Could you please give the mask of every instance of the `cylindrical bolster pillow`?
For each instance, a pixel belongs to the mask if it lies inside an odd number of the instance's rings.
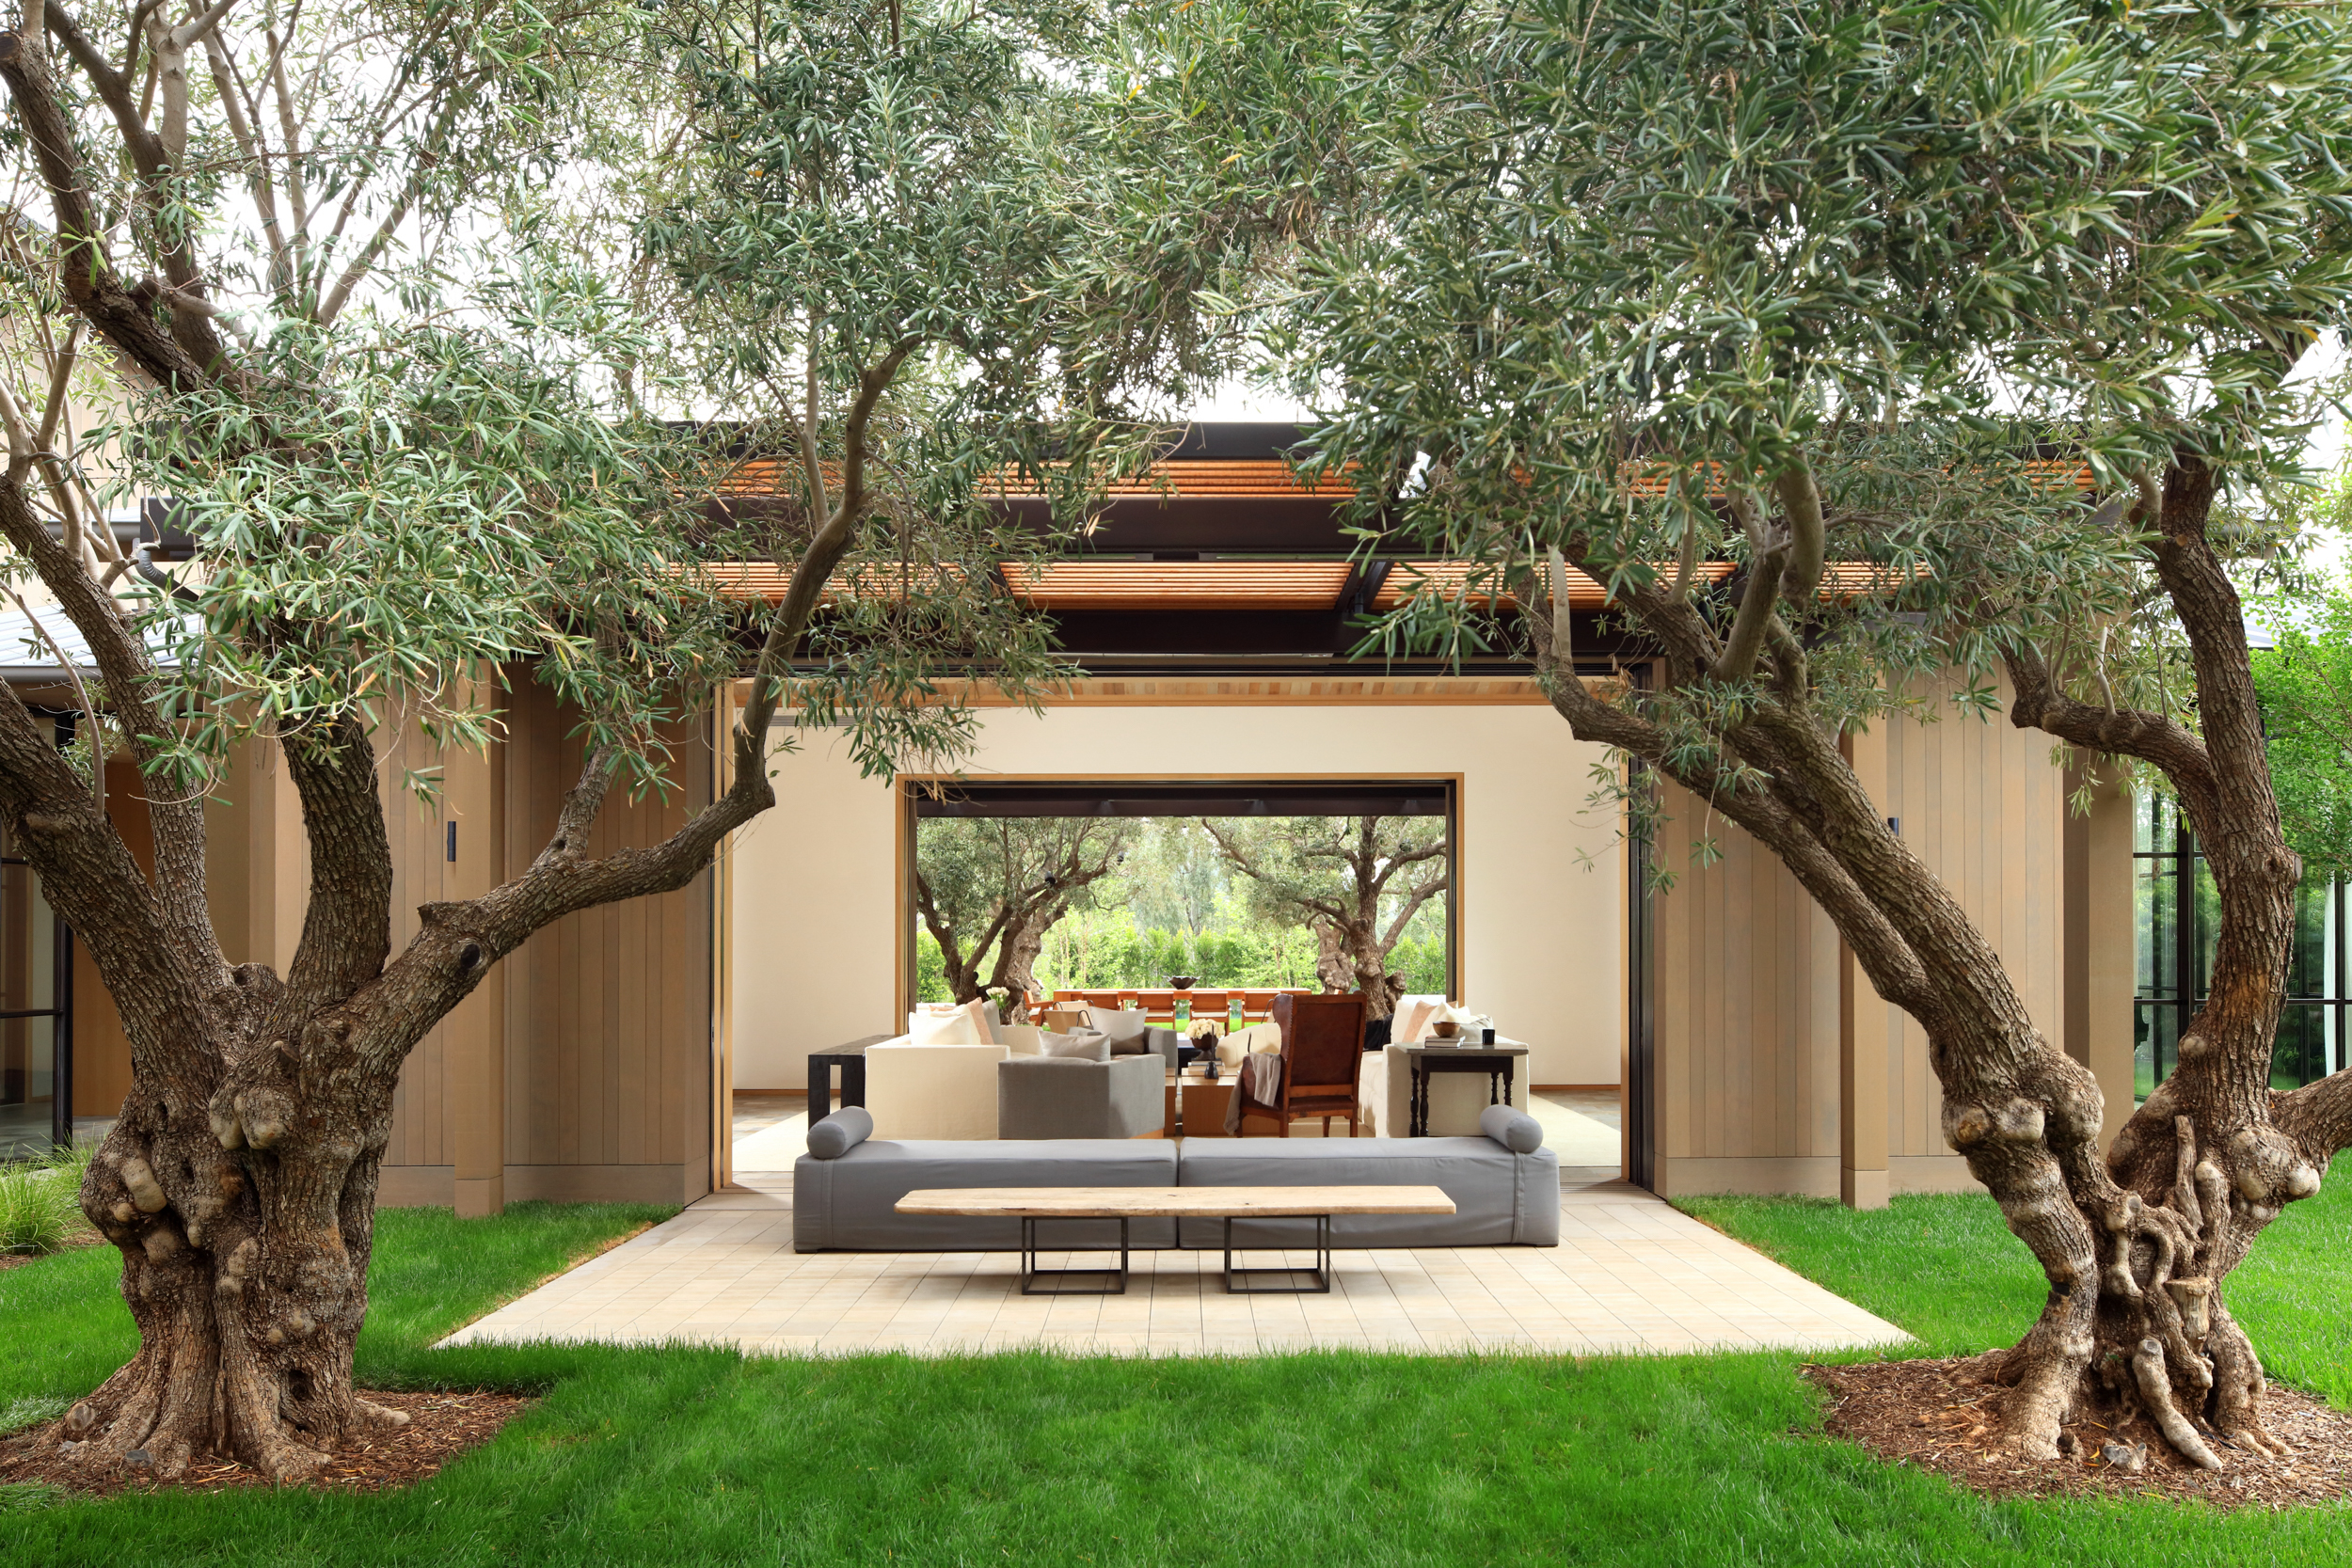
[[[1483,1134],[1516,1153],[1532,1153],[1541,1147],[1543,1139],[1542,1126],[1534,1117],[1514,1107],[1499,1104],[1489,1106],[1481,1113],[1479,1126]],[[810,1139],[814,1147],[814,1133]]]
[[[871,1135],[874,1124],[870,1114],[861,1106],[845,1106],[823,1118],[809,1129],[805,1139],[808,1152],[817,1158],[830,1160],[838,1158]]]

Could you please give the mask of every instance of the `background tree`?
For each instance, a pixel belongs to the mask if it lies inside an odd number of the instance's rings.
[[[1046,412],[1019,417],[1020,388],[1072,388],[1042,331],[1035,231],[1020,220],[1025,150],[1003,131],[1040,104],[1035,76],[969,13],[785,5],[679,21],[690,43],[643,33],[653,12],[587,1],[564,9],[403,0],[321,11],[261,0],[117,8],[35,2],[0,39],[9,105],[9,336],[0,537],[87,641],[103,680],[90,695],[147,778],[154,870],[142,874],[86,779],[14,696],[0,696],[0,820],[94,960],[130,1037],[134,1086],[83,1187],[83,1209],[120,1250],[140,1353],[66,1418],[76,1464],[105,1469],[137,1449],[165,1480],[213,1451],[293,1481],[370,1429],[403,1420],[352,1390],[377,1180],[401,1061],[505,954],[568,911],[688,885],[727,833],[771,804],[765,736],[780,703],[841,725],[866,768],[956,754],[970,721],[936,692],[937,661],[982,659],[1014,694],[1045,665],[1033,622],[953,562],[975,557],[973,482],[1052,433]],[[538,679],[577,713],[586,757],[549,840],[524,872],[480,899],[427,906],[415,942],[390,952],[391,867],[372,733],[398,719],[455,745],[493,735],[499,682]],[[798,513],[763,520],[781,590],[758,622],[728,789],[665,842],[592,857],[588,837],[613,785],[659,786],[671,736],[739,666],[744,629],[693,560],[714,541],[698,495],[739,454],[656,420],[776,375],[794,354],[790,404],[748,410],[789,440]],[[229,965],[206,911],[203,793],[226,746],[251,736],[276,744],[301,800],[309,847],[309,910],[291,966]],[[582,151],[655,162],[675,151],[707,188],[693,225],[673,215],[645,237],[681,293],[740,305],[713,366],[671,361],[549,208],[549,176]],[[119,453],[125,484],[179,497],[200,549],[180,583],[124,558],[105,526],[101,450]],[[127,395],[111,431],[73,431],[65,395],[94,360]],[[961,390],[984,391],[997,425],[936,429]],[[736,266],[757,245],[777,293]]]
[[[1139,927],[1178,932],[1183,943],[1183,962],[1188,973],[1202,974],[1202,940],[1212,927],[1228,887],[1223,859],[1197,818],[1167,817],[1144,822],[1120,879]],[[1152,983],[1166,983],[1164,975]]]
[[[1016,1016],[1024,999],[1037,990],[1035,965],[1048,930],[1072,910],[1090,902],[1093,888],[1117,869],[1132,843],[1136,823],[1127,818],[993,817],[929,819],[920,825],[914,887],[917,911],[943,957],[946,980],[954,1000],[961,1003],[993,994],[1008,1020]]]
[[[2312,584],[2310,590],[2268,604],[2275,646],[2252,650],[2253,676],[2268,737],[2268,752],[2286,841],[2301,861],[2306,879],[2352,877],[2352,594],[2340,580]]]
[[[1248,879],[1247,895],[1252,911],[1266,921],[1306,924],[1315,932],[1319,945],[1318,978],[1327,992],[1361,992],[1367,999],[1367,1018],[1391,1017],[1404,990],[1401,974],[1391,971],[1391,955],[1420,911],[1450,888],[1451,847],[1440,818],[1367,816],[1343,818],[1203,819],[1202,825],[1233,869]]]
[[[2118,12],[1992,2],[1907,11],[1848,7],[1570,4],[1239,9],[1209,5],[1141,22],[1132,135],[1184,169],[1186,199],[1249,212],[1314,201],[1343,161],[1364,196],[1302,226],[1295,277],[1223,307],[1257,309],[1267,354],[1332,413],[1317,442],[1417,547],[1479,562],[1468,593],[1421,594],[1380,628],[1375,646],[1467,650],[1506,634],[1474,607],[1496,590],[1519,594],[1538,664],[1573,729],[1681,785],[1774,851],[1837,926],[1879,992],[1919,1020],[1944,1095],[1944,1130],[2051,1280],[2042,1321],[1999,1364],[2003,1434],[2029,1457],[2055,1459],[2060,1420],[2092,1405],[2147,1422],[2196,1464],[2221,1464],[2212,1433],[2263,1450],[2260,1361],[2225,1305],[2224,1280],[2283,1204],[2310,1195],[2352,1131],[2352,1074],[2274,1096],[2267,1082],[2297,864],[2281,836],[2217,493],[2249,500],[2296,464],[2309,416],[2287,379],[2306,345],[2345,322],[2348,100],[2344,6]],[[1997,709],[2006,675],[2010,721],[2165,773],[2208,851],[2222,913],[2210,997],[2185,1033],[2180,1064],[2101,1158],[2099,1086],[2041,1033],[1966,912],[1891,830],[1838,752],[1842,733],[1915,709],[1914,688],[1959,671],[1965,709]],[[1602,581],[1663,666],[1651,690],[1577,678],[1565,567]],[[1247,144],[1295,98],[1308,139],[1271,154]],[[2163,699],[2153,647],[2178,646],[2194,709]],[[1261,72],[1278,24],[1292,51],[1330,40],[1311,65]],[[1829,561],[1873,562],[1879,593],[1838,592]],[[2035,460],[2088,467],[2095,505]],[[1708,559],[1735,566],[1720,589],[1694,569]]]

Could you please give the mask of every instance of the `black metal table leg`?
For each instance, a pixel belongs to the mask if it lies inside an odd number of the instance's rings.
[[[1124,1216],[1120,1217],[1119,1266],[1115,1269],[1102,1268],[1042,1270],[1036,1266],[1037,1252],[1036,1228],[1039,1216],[1022,1216],[1022,1294],[1124,1294],[1128,1277],[1130,1244],[1130,1219]],[[1086,1289],[1066,1290],[1057,1282],[1076,1278],[1108,1280],[1104,1284]],[[1065,1248],[1070,1251],[1108,1252],[1107,1247]],[[1039,1288],[1041,1279],[1057,1281],[1052,1288]],[[1089,1216],[1052,1216],[1080,1218]]]
[[[1233,1216],[1223,1216],[1224,1284],[1227,1293],[1330,1293],[1332,1269],[1329,1214],[1313,1215],[1316,1222],[1316,1265],[1308,1271],[1289,1266],[1263,1266],[1238,1268],[1234,1265],[1232,1234]],[[1301,1273],[1311,1274],[1314,1284],[1259,1285],[1239,1282],[1269,1275],[1295,1275]]]

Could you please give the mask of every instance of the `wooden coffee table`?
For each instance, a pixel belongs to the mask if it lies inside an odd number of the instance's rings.
[[[1128,1271],[1130,1221],[1137,1217],[1219,1218],[1224,1222],[1224,1289],[1230,1293],[1327,1293],[1330,1289],[1330,1220],[1336,1214],[1454,1213],[1456,1206],[1441,1188],[1432,1185],[1336,1185],[1332,1186],[1073,1187],[925,1189],[907,1193],[895,1207],[901,1213],[1021,1218],[1022,1222],[1022,1293],[1066,1293],[1058,1284],[1041,1290],[1039,1281],[1084,1278],[1107,1281],[1083,1293],[1125,1293]],[[1311,1271],[1275,1266],[1235,1267],[1231,1227],[1235,1218],[1311,1217],[1316,1219],[1316,1265]],[[1036,1267],[1038,1220],[1117,1218],[1120,1225],[1119,1268],[1042,1270]],[[1314,1284],[1273,1286],[1246,1283],[1261,1275],[1312,1274]],[[1105,1246],[1073,1250],[1109,1251]]]

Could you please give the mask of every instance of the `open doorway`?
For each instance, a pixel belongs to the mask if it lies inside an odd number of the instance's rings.
[[[1282,990],[1364,992],[1372,1017],[1387,1017],[1402,994],[1457,996],[1461,910],[1455,780],[1305,781],[1246,779],[1187,782],[930,781],[907,787],[901,950],[906,1005],[987,998],[1006,1016],[1061,995],[1134,995],[1139,1003],[1182,1008],[1203,1028],[1247,1016],[1251,1000]]]

